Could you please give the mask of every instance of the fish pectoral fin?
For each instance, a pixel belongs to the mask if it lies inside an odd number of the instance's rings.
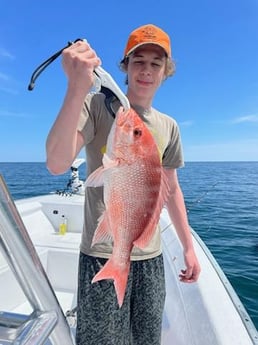
[[[101,243],[112,242],[113,239],[111,234],[108,220],[106,211],[104,211],[103,215],[99,218],[99,222],[94,235],[92,242],[92,246],[97,243]]]
[[[113,160],[109,158],[107,154],[104,154],[103,159],[102,158],[103,165],[98,168],[89,175],[85,182],[85,187],[96,187],[103,186],[104,184],[104,172],[109,169],[112,168],[117,167],[120,163],[119,159],[115,159]]]
[[[105,170],[116,167],[119,165],[119,159],[112,159],[105,153],[103,156],[103,161],[102,159],[103,165]]]
[[[85,182],[85,187],[96,187],[103,186],[104,181],[103,178],[104,167],[102,166],[101,166],[89,175]]]

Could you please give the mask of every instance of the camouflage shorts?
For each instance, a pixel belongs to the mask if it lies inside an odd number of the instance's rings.
[[[79,278],[77,320],[76,345],[160,345],[161,334],[162,316],[165,298],[165,285],[163,259],[162,255],[152,259],[131,262],[131,266],[125,298],[122,307],[119,309],[116,295],[112,280],[105,280],[92,284],[91,281],[94,276],[106,262],[107,259],[91,257],[80,253],[79,270]]]

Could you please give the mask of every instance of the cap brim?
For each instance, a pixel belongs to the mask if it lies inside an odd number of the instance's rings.
[[[125,57],[130,55],[134,51],[141,46],[145,45],[150,44],[156,45],[162,48],[168,57],[168,53],[164,47],[160,44],[156,42],[150,42],[152,41],[148,42],[140,43],[136,45],[128,51]]]

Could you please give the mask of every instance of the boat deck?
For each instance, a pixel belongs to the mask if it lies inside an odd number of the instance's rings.
[[[166,278],[166,287],[167,293],[163,321],[162,345],[253,345],[258,340],[256,331],[248,315],[227,279],[206,247],[193,230],[195,248],[202,267],[202,271],[199,281],[194,284],[184,284],[179,281],[178,274],[184,266],[181,246],[173,226],[170,222],[167,212],[163,210],[160,222],[162,230],[162,241]],[[64,313],[74,308],[76,303],[77,271],[83,209],[82,198],[78,196],[67,197],[55,195],[33,198],[18,202],[16,204],[42,263],[51,284]],[[30,306],[17,283],[12,272],[3,261],[0,267],[0,296],[12,296],[1,301],[0,310],[6,310],[18,313],[27,314],[31,313]],[[58,234],[58,226],[61,213],[65,214],[68,220],[68,232],[63,236]]]

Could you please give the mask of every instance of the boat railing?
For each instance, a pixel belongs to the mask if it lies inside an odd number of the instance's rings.
[[[74,337],[68,324],[54,292],[32,242],[9,192],[4,180],[0,174],[0,244],[4,256],[9,266],[12,270],[16,278],[33,310],[30,315],[23,315],[14,313],[7,311],[0,311],[0,336],[1,342],[16,344],[36,345],[48,343],[55,345],[74,345]]]

